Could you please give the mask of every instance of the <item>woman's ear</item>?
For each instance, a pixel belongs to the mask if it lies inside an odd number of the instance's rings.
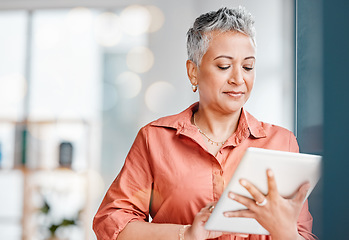
[[[197,70],[198,70],[197,66],[193,61],[189,60],[186,61],[187,74],[190,81],[192,85],[196,85],[198,84],[197,77]]]

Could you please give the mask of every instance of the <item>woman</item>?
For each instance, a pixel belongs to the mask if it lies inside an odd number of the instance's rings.
[[[272,171],[268,171],[268,180],[269,192],[266,196],[247,181],[240,182],[252,194],[253,200],[231,193],[230,197],[246,206],[248,210],[226,213],[226,217],[253,217],[270,232],[270,236],[223,233],[204,230],[204,225],[227,183],[233,174],[247,147],[256,147],[279,150],[297,152],[298,146],[296,139],[291,132],[280,127],[258,121],[242,108],[250,95],[255,77],[256,48],[253,17],[242,7],[234,9],[221,8],[217,11],[204,14],[197,18],[187,35],[188,60],[186,65],[188,76],[192,84],[194,93],[199,88],[200,101],[179,114],[158,119],[142,128],[139,132],[127,157],[123,168],[109,189],[94,219],[94,231],[99,239],[175,239],[196,240],[217,238],[222,239],[314,239],[311,232],[312,218],[308,210],[307,202],[303,203],[308,187],[307,183],[301,187],[293,199],[284,199],[278,193]],[[152,218],[152,223],[147,222],[149,214]]]

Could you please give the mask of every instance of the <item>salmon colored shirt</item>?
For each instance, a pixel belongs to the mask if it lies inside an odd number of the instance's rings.
[[[123,168],[110,187],[94,219],[93,228],[99,240],[115,240],[119,234],[130,221],[148,221],[150,215],[153,223],[191,224],[196,214],[207,204],[218,200],[240,161],[247,147],[254,147],[295,152],[299,151],[296,139],[292,132],[277,126],[260,122],[243,109],[240,118],[237,130],[226,142],[215,157],[208,152],[203,138],[196,127],[191,122],[191,117],[198,107],[198,102],[184,111],[176,115],[161,118],[147,125],[140,130],[126,158]],[[298,220],[298,232],[307,239],[314,239],[311,232],[312,226],[312,217],[308,210],[308,204],[306,200]],[[271,236],[249,235],[248,239],[261,240],[269,240]],[[231,235],[225,235],[217,239],[223,240],[242,239]]]

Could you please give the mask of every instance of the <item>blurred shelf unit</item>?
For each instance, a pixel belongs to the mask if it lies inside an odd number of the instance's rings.
[[[88,168],[90,164],[89,158],[90,128],[90,123],[84,120],[68,119],[41,121],[34,121],[18,122],[4,119],[0,119],[0,169],[24,168],[34,170],[45,170],[54,169],[63,165],[76,171],[80,171]],[[68,162],[63,163],[62,161],[70,161],[70,167]],[[67,155],[67,151],[70,151],[70,156]]]
[[[0,118],[0,239],[17,240],[63,239],[67,240],[72,239],[77,240],[88,239],[86,229],[90,228],[88,211],[90,207],[89,192],[90,181],[89,176],[91,149],[89,145],[91,141],[91,124],[87,121],[71,119],[40,121],[34,121],[18,122]]]

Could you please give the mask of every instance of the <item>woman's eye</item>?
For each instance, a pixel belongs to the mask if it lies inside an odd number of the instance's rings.
[[[223,70],[228,70],[226,69],[230,68],[230,65],[226,65],[228,66],[219,66],[217,67]]]
[[[253,70],[253,67],[244,66],[243,68],[247,71],[249,71]]]

